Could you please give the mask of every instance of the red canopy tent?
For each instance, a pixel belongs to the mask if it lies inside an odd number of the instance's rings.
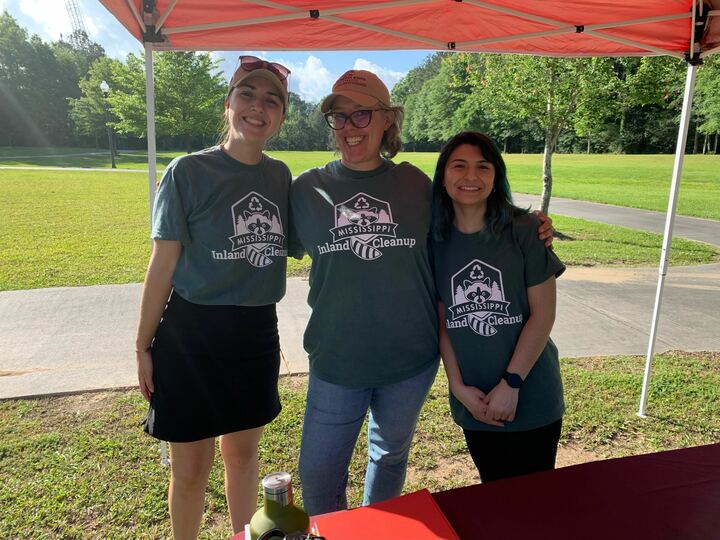
[[[668,55],[685,59],[689,63],[659,272],[659,277],[642,392],[638,414],[644,416],[653,353],[681,174],[696,71],[703,58],[720,51],[720,0],[334,0],[99,0],[145,46],[148,125],[149,183],[151,202],[154,196],[156,176],[152,52],[156,50],[379,50],[422,49],[559,56],[627,56]]]

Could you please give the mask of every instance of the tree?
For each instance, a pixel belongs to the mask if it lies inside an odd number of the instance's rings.
[[[0,17],[0,92],[2,96],[0,103],[0,122],[3,126],[0,144],[19,145],[36,145],[65,144],[71,141],[72,133],[68,116],[68,97],[79,97],[78,82],[94,59],[105,54],[100,46],[85,39],[82,50],[63,40],[49,45],[36,36],[31,36],[5,11]]]
[[[80,80],[78,86],[82,97],[70,99],[70,117],[74,124],[76,131],[81,134],[94,136],[98,138],[105,135],[107,122],[115,120],[110,115],[106,101],[100,88],[100,84],[103,80],[107,82],[111,89],[116,87],[116,83],[113,79],[113,72],[118,69],[119,61],[102,56],[91,65],[85,77]]]
[[[67,116],[67,104],[59,89],[65,86],[64,81],[65,76],[50,47],[37,36],[28,37],[27,31],[19,26],[13,17],[4,11],[0,17],[0,94],[0,122],[3,126],[0,142],[11,145],[47,145],[64,142],[68,133]]]
[[[182,137],[187,151],[191,152],[193,136],[213,136],[218,132],[222,116],[224,100],[228,86],[215,61],[206,53],[182,52],[159,52],[155,57],[155,88],[156,134]],[[146,115],[144,58],[129,53],[125,64],[120,63],[111,65],[114,86],[109,94],[108,101],[115,120],[113,126],[118,132],[141,137],[146,136]]]
[[[593,69],[594,59],[570,59],[509,55],[484,55],[484,67],[474,72],[474,85],[479,93],[480,102],[493,118],[506,121],[521,120],[535,121],[542,129],[544,134],[544,153],[542,179],[542,211],[548,213],[552,189],[552,158],[559,135],[571,122],[581,93],[592,92],[594,78],[598,76],[599,70]]]
[[[425,84],[437,76],[439,72],[442,60],[449,53],[434,53],[425,58],[421,65],[411,69],[403,78],[394,85],[391,95],[391,102],[404,105],[405,115],[402,136],[407,148],[413,150],[419,150],[435,148],[436,144],[430,142],[427,126],[428,113],[425,100],[419,96]]]
[[[696,87],[696,108],[698,121],[697,130],[705,135],[705,141],[703,145],[703,153],[713,152],[718,153],[718,135],[720,131],[720,62],[715,57],[709,57],[698,71]],[[713,147],[710,146],[710,134],[715,134],[715,142]]]
[[[268,142],[268,148],[275,150],[327,150],[327,126],[318,105],[306,102],[296,94],[290,91],[288,109],[286,113],[286,118],[280,132]]]

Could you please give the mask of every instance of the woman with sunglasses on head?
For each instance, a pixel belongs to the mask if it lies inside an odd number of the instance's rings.
[[[153,249],[143,288],[136,342],[139,387],[150,406],[145,431],[154,437],[170,442],[171,475],[168,499],[174,539],[197,538],[204,508],[204,495],[215,452],[215,437],[219,437],[225,472],[225,490],[234,532],[240,532],[255,511],[258,480],[258,446],[263,427],[281,412],[277,388],[279,365],[279,346],[275,304],[284,295],[288,228],[288,198],[291,175],[286,165],[263,154],[263,146],[282,126],[288,102],[287,79],[289,71],[280,65],[244,55],[231,80],[224,106],[222,142],[217,146],[173,160],[167,168],[157,190],[152,227]]]
[[[341,76],[321,105],[341,158],[322,167],[305,172],[291,186],[292,229],[312,259],[309,300],[312,312],[303,343],[309,356],[310,371],[299,468],[305,509],[312,515],[345,508],[349,463],[363,422],[368,411],[368,455],[363,504],[371,504],[399,495],[403,487],[410,445],[421,406],[436,374],[439,360],[436,298],[428,248],[431,201],[429,177],[408,163],[396,164],[389,160],[400,150],[403,107],[391,106],[388,88],[371,71],[351,70]]]
[[[564,409],[563,394],[557,350],[549,336],[555,319],[556,291],[555,280],[566,269],[557,256],[536,237],[537,219],[531,214],[513,205],[504,162],[493,141],[478,132],[463,132],[452,137],[441,150],[433,181],[433,205],[432,244],[436,285],[439,299],[440,350],[450,386],[450,403],[454,420],[462,427],[469,450],[483,482],[554,468]]]

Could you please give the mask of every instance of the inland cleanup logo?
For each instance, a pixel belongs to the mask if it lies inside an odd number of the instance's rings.
[[[278,206],[256,192],[251,192],[231,207],[235,235],[229,237],[231,244],[231,251],[213,252],[213,258],[218,259],[244,259],[254,266],[260,268],[270,265],[273,261],[273,257],[286,256],[288,251],[282,247],[285,239]]]
[[[505,301],[504,291],[502,281],[502,273],[497,269],[478,260],[476,258],[454,275],[451,280],[451,285],[453,293],[453,305],[449,307],[452,318],[445,321],[447,328],[469,327],[476,333],[482,336],[494,336],[497,332],[497,326],[522,323],[522,315],[511,316],[508,311],[511,302]]]
[[[334,206],[335,218],[335,227],[329,230],[332,236],[332,243],[327,242],[318,247],[319,254],[340,251],[350,251],[360,259],[370,261],[375,260],[383,255],[382,248],[398,246],[414,247],[415,243],[415,238],[396,238],[397,223],[393,222],[392,213],[389,203],[378,199],[364,193],[359,193],[346,201]]]

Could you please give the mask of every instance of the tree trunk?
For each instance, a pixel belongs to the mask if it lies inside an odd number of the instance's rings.
[[[694,136],[693,149],[692,154],[697,154],[698,152],[699,138],[699,132],[697,128],[697,122],[695,122],[695,131]]]
[[[187,154],[190,154],[192,151],[192,137],[189,133],[184,136],[185,141],[185,145]]]
[[[542,195],[541,210],[544,214],[548,215],[550,201],[552,190],[552,157],[554,150],[554,143],[552,131],[549,127],[547,131],[546,130],[543,160],[542,183]]]
[[[717,156],[718,150],[718,141],[719,135],[717,132],[715,135],[714,151],[714,155],[715,153]]]
[[[621,116],[620,122],[619,137],[618,146],[619,144],[619,153],[624,153],[625,145],[624,146],[625,130],[625,122],[626,112],[627,111],[623,110]]]
[[[508,137],[505,137],[504,140],[504,144],[503,153],[507,153],[508,151]]]
[[[587,139],[587,154],[590,154],[591,152],[591,137],[590,132],[588,132]]]
[[[707,154],[709,149],[709,135],[707,132],[705,135],[703,146],[703,154]]]

